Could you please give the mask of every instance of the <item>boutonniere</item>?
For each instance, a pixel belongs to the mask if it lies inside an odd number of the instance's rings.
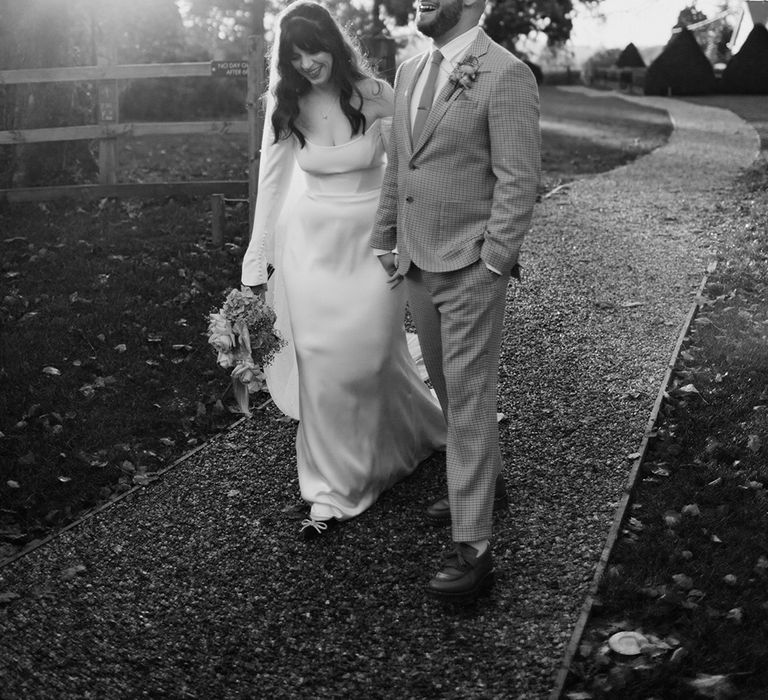
[[[459,61],[453,69],[449,77],[449,81],[453,85],[453,89],[447,98],[449,98],[459,89],[469,89],[474,81],[476,80],[479,72],[479,61],[477,57],[469,54]]]

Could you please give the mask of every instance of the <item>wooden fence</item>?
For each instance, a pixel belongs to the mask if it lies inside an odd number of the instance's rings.
[[[643,94],[646,69],[645,67],[631,68],[624,68],[613,67],[609,68],[595,68],[591,80],[591,84],[597,87],[616,89],[627,92],[631,94]]]
[[[107,58],[99,57],[99,65],[93,66],[12,70],[0,70],[0,85],[75,82],[98,82],[98,124],[77,126],[0,131],[0,145],[7,145],[82,140],[97,140],[99,147],[99,184],[0,189],[0,202],[32,202],[61,198],[90,199],[106,197],[140,197],[145,198],[178,194],[247,197],[256,193],[259,152],[263,115],[259,97],[264,91],[264,42],[262,36],[251,36],[249,42],[249,56],[247,61],[223,62],[219,61],[158,64],[116,65]],[[225,181],[207,180],[153,183],[118,183],[117,139],[133,137],[188,134],[248,134],[249,179]],[[160,122],[120,123],[119,81],[154,78],[206,77],[204,76],[243,77],[247,79],[247,119],[228,121]]]
[[[260,96],[265,92],[265,43],[262,33],[249,37],[248,61],[220,61],[156,64],[117,65],[110,54],[101,55],[96,66],[8,70],[0,70],[0,85],[75,82],[98,82],[98,124],[78,126],[0,131],[0,145],[9,145],[80,140],[97,140],[99,147],[99,184],[0,189],[0,202],[30,202],[64,198],[87,200],[108,197],[131,197],[148,198],[184,194],[193,196],[212,195],[213,241],[221,243],[224,198],[248,198],[251,225],[257,188],[259,153],[264,117]],[[189,134],[248,134],[248,180],[209,180],[151,183],[118,183],[117,139],[121,138]],[[153,78],[206,77],[247,78],[246,119],[227,121],[164,122],[120,123],[119,81]],[[390,81],[394,78],[396,49],[393,39],[383,35],[377,35],[364,41],[373,61]]]

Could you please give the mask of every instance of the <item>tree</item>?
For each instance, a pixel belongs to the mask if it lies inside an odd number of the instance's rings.
[[[641,68],[646,66],[645,62],[634,43],[629,43],[621,53],[616,61],[616,66],[619,68]]]
[[[673,35],[660,55],[651,63],[646,73],[644,91],[646,95],[692,95],[709,94],[715,90],[715,78],[713,69],[690,30],[684,28]]]
[[[597,7],[603,0],[518,0],[490,0],[484,23],[485,30],[497,41],[512,50],[520,38],[536,34],[546,35],[549,46],[561,45],[569,39],[572,28],[572,16],[575,2],[584,6]],[[220,48],[244,45],[243,39],[253,31],[250,21],[250,2],[246,0],[186,0],[186,17],[188,24],[197,29],[202,41]],[[325,0],[333,13],[356,32],[367,33],[374,30],[379,16],[395,25],[404,26],[412,19],[414,12],[413,0],[366,0],[357,4],[344,0]],[[277,0],[268,0],[267,15],[269,21],[286,4]]]
[[[694,4],[686,7],[679,13],[677,22],[675,27],[687,27],[693,24],[707,20],[707,15],[701,11],[697,9],[695,3]]]
[[[573,27],[572,20],[574,5],[573,0],[491,0],[484,22],[484,28],[494,40],[513,51],[520,39],[532,35],[542,34],[546,37],[548,46],[561,46],[569,39]],[[585,6],[597,6],[602,0],[582,0],[581,4]]]
[[[768,29],[763,25],[758,23],[754,26],[740,50],[728,63],[723,74],[723,88],[725,92],[736,94],[768,94]]]
[[[728,15],[722,16],[724,12],[734,13],[734,11],[729,0],[723,0],[718,8],[717,15],[709,21],[707,15],[696,8],[695,4],[685,8],[679,13],[678,20],[675,28],[689,28],[693,25],[701,24],[692,30],[697,42],[711,63],[727,62],[730,57],[730,52],[728,45],[734,30]]]

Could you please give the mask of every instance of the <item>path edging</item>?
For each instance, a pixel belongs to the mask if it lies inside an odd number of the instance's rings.
[[[629,503],[657,421],[659,412],[667,391],[682,346],[690,331],[691,324],[700,306],[700,302],[709,274],[705,274],[701,282],[681,328],[643,435],[638,452],[624,486],[623,492],[592,580],[569,642],[562,657],[555,684],[548,700],[560,700],[572,664],[593,609],[596,596],[602,582],[610,558],[627,513]]]

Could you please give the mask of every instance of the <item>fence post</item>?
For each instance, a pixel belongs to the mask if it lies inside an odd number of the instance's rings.
[[[252,0],[252,26],[254,34],[249,37],[248,67],[246,104],[249,124],[248,132],[249,136],[248,153],[249,177],[249,236],[252,231],[258,182],[259,163],[262,134],[265,119],[263,102],[261,98],[265,91],[265,68],[264,59],[265,55],[264,22],[265,0]]]
[[[217,247],[222,247],[224,243],[225,211],[224,206],[224,194],[212,194],[211,199],[212,238],[212,244]]]
[[[113,125],[119,123],[119,97],[117,80],[99,80],[98,94],[99,124],[103,126]],[[116,184],[117,156],[117,137],[99,138],[99,184]],[[97,59],[97,65],[116,65],[116,51],[114,43],[102,41]]]

